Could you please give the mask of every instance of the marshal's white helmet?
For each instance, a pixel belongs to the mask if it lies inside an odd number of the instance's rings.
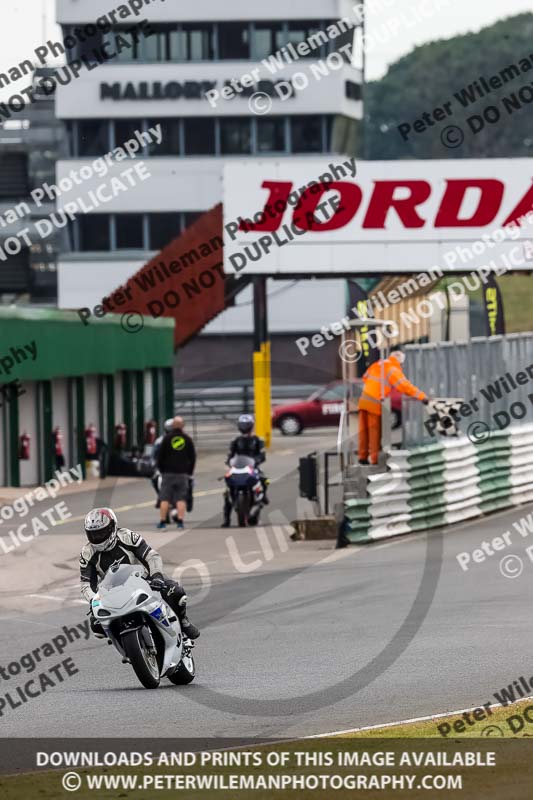
[[[111,549],[116,545],[118,524],[117,517],[111,508],[97,508],[92,510],[85,516],[84,526],[85,532],[89,541],[97,551],[102,551]]]
[[[167,433],[173,430],[174,426],[174,418],[168,418],[164,423],[164,429]]]

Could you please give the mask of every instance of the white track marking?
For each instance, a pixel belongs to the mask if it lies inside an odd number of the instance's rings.
[[[114,510],[118,513],[140,508],[155,507],[155,501],[151,500],[142,503],[124,506]],[[53,528],[54,527],[73,522],[80,521],[85,519],[85,515],[81,515],[74,517],[70,517],[66,520],[58,521],[52,523]],[[199,491],[194,493],[194,497],[201,497],[216,494],[220,494],[225,490],[216,488],[218,489],[205,490]]]
[[[322,560],[323,561],[318,562],[322,565],[330,564],[331,563],[355,554],[359,551],[360,548],[352,547],[348,547],[344,549],[336,549]]]
[[[397,727],[401,725],[419,722],[431,721],[464,713],[474,711],[480,705],[463,709],[444,712],[396,721],[349,729],[311,735],[302,737],[304,739],[311,739],[324,738],[334,736],[340,736],[345,734],[368,731]],[[503,708],[502,704],[498,703],[494,703],[487,707],[492,709]],[[519,698],[519,701],[533,699],[533,695],[528,697]]]
[[[33,598],[42,599],[53,600],[56,601],[63,602],[65,598],[63,597],[54,596],[42,594],[30,594],[24,596]]]

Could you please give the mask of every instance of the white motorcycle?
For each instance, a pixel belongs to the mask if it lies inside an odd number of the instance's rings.
[[[93,616],[101,623],[109,644],[113,644],[122,656],[123,663],[130,663],[144,688],[158,688],[161,677],[166,677],[175,685],[189,684],[195,678],[195,665],[192,653],[194,643],[183,635],[179,621],[173,610],[167,605],[156,588],[152,588],[141,567],[132,565],[116,565],[109,569],[98,587],[98,591],[92,602]]]

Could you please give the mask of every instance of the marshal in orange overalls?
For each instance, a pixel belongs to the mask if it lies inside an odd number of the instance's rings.
[[[427,400],[427,395],[407,380],[396,354],[391,354],[388,359],[375,362],[368,368],[363,376],[363,391],[358,403],[359,432],[358,443],[358,454],[360,462],[368,460],[370,464],[377,464],[381,441],[381,429],[382,399],[389,396],[393,387],[400,392],[421,401]]]

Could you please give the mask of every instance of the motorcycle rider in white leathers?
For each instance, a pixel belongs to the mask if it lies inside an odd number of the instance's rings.
[[[198,628],[191,623],[187,616],[186,609],[187,596],[182,586],[177,582],[164,577],[162,558],[138,533],[126,528],[120,528],[115,514],[110,508],[97,508],[90,511],[85,518],[84,528],[88,541],[81,550],[80,561],[81,595],[90,603],[96,592],[100,581],[111,566],[119,564],[139,564],[144,568],[152,586],[160,591],[163,598],[177,615],[184,635],[190,639],[196,639],[200,634]],[[96,638],[103,638],[104,634],[100,624],[93,616],[91,611],[91,626]]]

